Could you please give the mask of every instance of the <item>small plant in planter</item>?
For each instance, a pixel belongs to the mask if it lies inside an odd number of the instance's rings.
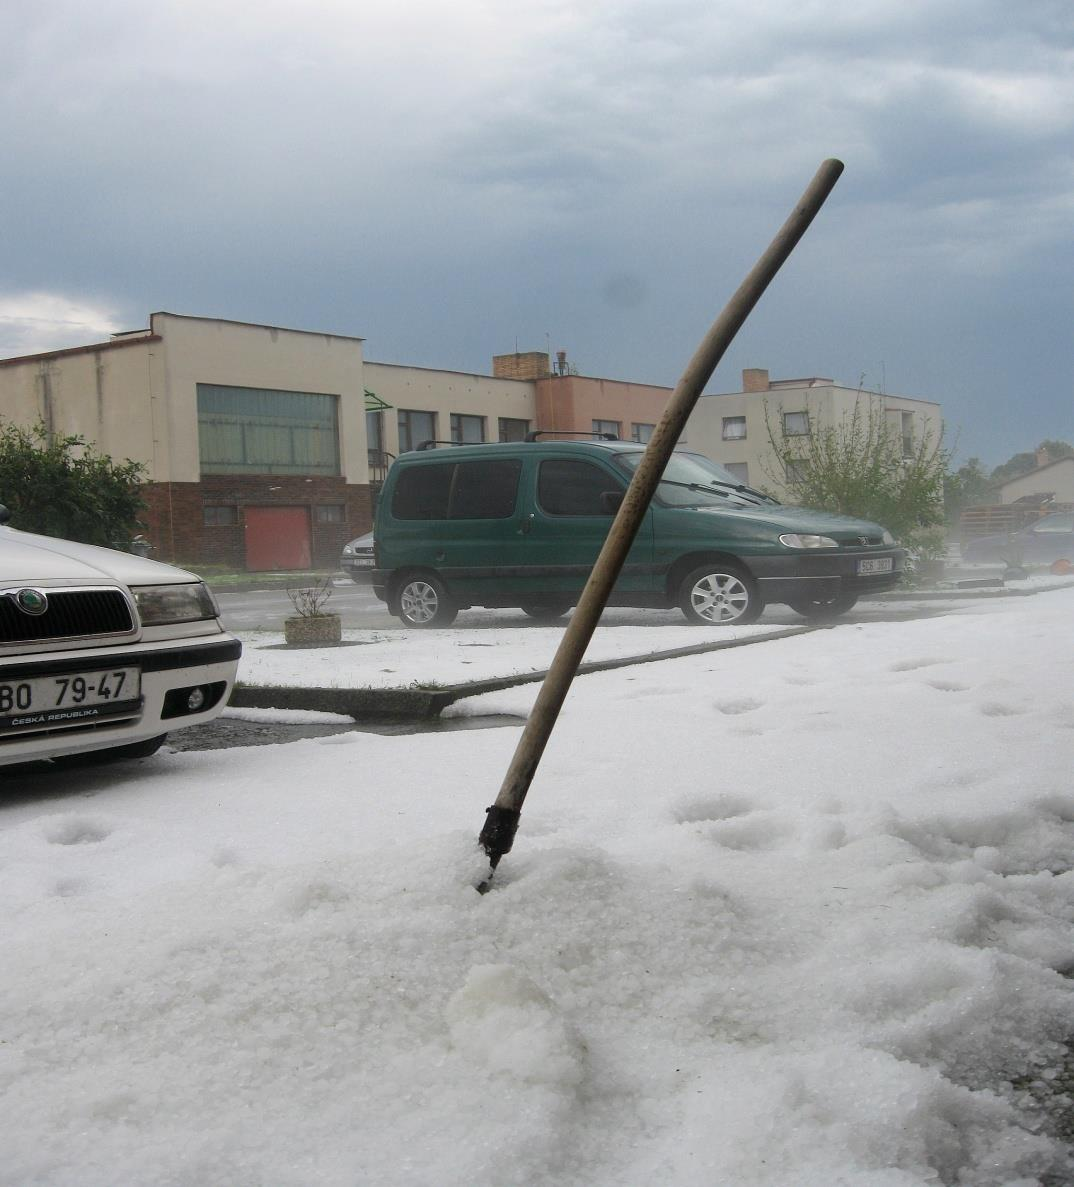
[[[289,645],[307,647],[339,643],[341,639],[341,618],[339,614],[325,610],[325,606],[332,594],[331,577],[326,577],[315,586],[287,590],[287,594],[295,610],[295,615],[287,617],[284,621],[285,640]]]

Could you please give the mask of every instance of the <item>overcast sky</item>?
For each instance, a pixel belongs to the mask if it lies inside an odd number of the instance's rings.
[[[363,336],[369,360],[488,373],[494,353],[562,348],[581,374],[673,386],[700,339],[827,156],[844,160],[847,169],[820,216],[733,343],[707,390],[737,391],[742,367],[766,367],[775,379],[810,375],[940,402],[958,463],[975,454],[991,466],[1047,437],[1073,440],[1074,6],[1064,0],[672,0],[260,0],[0,1],[3,76],[0,311],[0,357],[96,341],[115,330],[140,328],[159,310]]]

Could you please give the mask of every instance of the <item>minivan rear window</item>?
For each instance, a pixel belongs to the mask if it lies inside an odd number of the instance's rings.
[[[392,517],[399,520],[504,519],[514,514],[522,462],[516,459],[497,460],[457,462],[448,462],[408,467],[400,473],[393,492],[391,509]]]

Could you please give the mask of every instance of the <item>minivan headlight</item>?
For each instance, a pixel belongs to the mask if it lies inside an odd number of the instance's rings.
[[[202,582],[131,587],[141,621],[144,626],[154,626],[215,618],[219,617],[219,609],[209,588]]]
[[[882,535],[882,543],[887,546],[892,546],[895,544],[895,540],[891,532],[884,528]]]
[[[780,543],[790,548],[799,549],[836,548],[837,544],[835,540],[826,536],[813,534],[788,533],[779,536]]]

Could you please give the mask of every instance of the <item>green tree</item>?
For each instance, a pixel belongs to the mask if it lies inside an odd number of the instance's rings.
[[[1033,451],[1017,453],[992,471],[991,478],[995,485],[1031,472],[1037,468],[1037,456],[1042,451],[1046,451],[1051,461],[1074,454],[1074,446],[1062,440],[1044,440]]]
[[[146,507],[140,491],[146,475],[143,464],[128,459],[120,464],[100,453],[81,436],[50,434],[41,423],[29,430],[9,423],[0,425],[0,502],[12,512],[11,526],[30,532],[111,547],[122,546],[145,526],[139,520]]]
[[[946,474],[944,478],[944,496],[945,516],[949,527],[956,525],[963,509],[972,506],[996,502],[998,498],[991,478],[978,458],[972,457],[955,472]]]
[[[932,434],[923,434],[907,453],[901,434],[872,403],[857,402],[853,411],[833,425],[818,425],[811,415],[809,434],[787,438],[774,427],[766,409],[767,433],[777,461],[773,478],[784,483],[794,503],[867,519],[887,527],[899,542],[926,557],[942,552],[943,491],[949,456]]]

